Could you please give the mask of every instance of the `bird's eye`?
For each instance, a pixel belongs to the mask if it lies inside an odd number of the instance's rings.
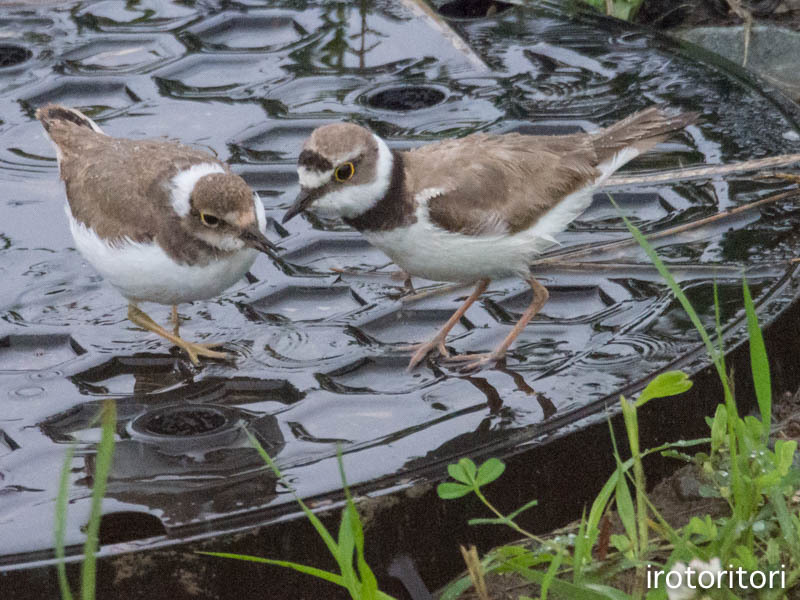
[[[200,219],[204,225],[210,228],[215,228],[219,226],[220,222],[219,218],[209,213],[200,211]]]
[[[334,172],[334,176],[337,182],[344,182],[350,179],[354,174],[355,170],[354,166],[352,162],[347,162],[338,166]]]

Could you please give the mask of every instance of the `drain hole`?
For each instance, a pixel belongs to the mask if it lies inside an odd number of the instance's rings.
[[[446,3],[439,7],[438,12],[445,17],[458,18],[465,18],[476,19],[491,16],[502,12],[514,6],[509,3],[491,0],[455,0]]]
[[[149,415],[145,415],[137,425],[142,430],[148,433],[159,435],[181,437],[208,433],[217,430],[226,424],[227,420],[226,416],[219,411],[208,407],[182,407],[169,410],[160,411]]]
[[[99,531],[99,543],[103,545],[134,541],[153,537],[166,535],[165,528],[159,519],[152,515],[145,513],[129,511],[111,513],[101,516]]]
[[[8,44],[0,44],[0,68],[14,66],[22,63],[32,57],[32,52],[24,47]]]
[[[385,89],[375,93],[368,97],[367,104],[372,107],[382,109],[396,111],[405,111],[416,110],[433,106],[442,102],[446,97],[445,93],[436,88],[419,86],[406,86]]]

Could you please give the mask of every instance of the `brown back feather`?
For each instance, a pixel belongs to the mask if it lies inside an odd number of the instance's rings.
[[[658,107],[650,107],[596,133],[559,136],[527,136],[516,134],[496,135],[478,134],[424,146],[406,153],[409,202],[421,191],[440,187],[441,193],[428,201],[429,215],[434,223],[446,230],[472,235],[515,233],[529,228],[545,213],[572,192],[590,184],[601,174],[596,167],[628,146],[644,152],[673,133],[696,120],[696,112],[670,116]]]
[[[207,252],[208,245],[189,236],[182,228],[170,205],[170,190],[165,183],[180,171],[199,163],[219,164],[228,172],[227,166],[206,152],[167,140],[135,140],[111,137],[95,131],[88,123],[81,121],[79,113],[53,105],[37,110],[37,116],[61,152],[60,173],[65,183],[67,199],[73,216],[77,221],[93,229],[99,237],[112,241],[126,238],[139,242],[147,242],[157,238],[171,255],[179,260],[187,259],[199,245]]]

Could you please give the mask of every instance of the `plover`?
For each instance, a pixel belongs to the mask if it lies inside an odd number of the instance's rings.
[[[77,110],[53,104],[38,108],[36,115],[55,145],[61,178],[65,182],[67,202],[65,207],[75,245],[88,262],[129,301],[128,317],[134,324],[158,334],[183,349],[196,366],[200,356],[225,359],[226,353],[210,349],[215,345],[188,342],[179,336],[176,304],[215,297],[243,277],[259,253],[275,248],[264,235],[265,217],[262,203],[241,177],[231,172],[227,165],[205,152],[171,141],[114,138],[104,134],[95,122]],[[172,332],[160,326],[137,306],[144,301],[172,305],[175,326]]]
[[[654,105],[597,132],[555,136],[543,136],[475,134],[428,144],[409,151],[392,151],[382,139],[360,126],[348,123],[329,124],[316,129],[305,143],[298,159],[300,194],[283,219],[284,223],[305,209],[326,217],[339,217],[360,232],[408,274],[432,280],[477,283],[472,294],[430,341],[416,346],[408,368],[412,368],[434,349],[448,359],[468,361],[467,370],[502,358],[513,341],[548,299],[548,291],[531,274],[529,264],[539,253],[556,242],[554,237],[590,205],[593,191],[623,165],[697,119],[697,113],[672,114]],[[485,291],[491,279],[513,275],[523,278],[532,287],[533,299],[509,334],[491,353],[450,356],[444,342],[447,335],[472,303]]]

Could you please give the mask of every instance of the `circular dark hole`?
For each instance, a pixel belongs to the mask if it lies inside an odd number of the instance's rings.
[[[371,95],[367,100],[368,105],[375,108],[397,111],[417,110],[435,105],[443,101],[447,95],[440,90],[432,87],[412,86],[405,86],[385,89]]]
[[[181,437],[208,433],[217,430],[226,424],[227,420],[224,414],[212,408],[202,407],[187,407],[160,412],[145,416],[137,425],[145,432],[158,435]]]
[[[24,47],[8,44],[0,44],[0,68],[14,66],[24,62],[32,57],[32,52]]]
[[[458,18],[469,18],[473,19],[487,17],[505,11],[514,5],[505,2],[490,0],[455,0],[444,4],[438,8],[438,12],[445,17]]]
[[[118,512],[101,515],[98,538],[101,545],[133,541],[153,537],[165,535],[166,531],[164,526],[158,518],[150,514],[132,511]]]

